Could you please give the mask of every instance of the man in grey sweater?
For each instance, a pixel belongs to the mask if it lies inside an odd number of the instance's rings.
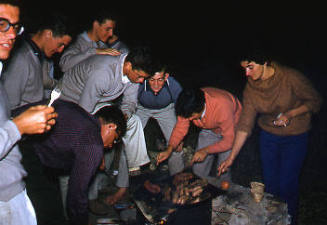
[[[51,129],[55,122],[55,118],[57,115],[52,107],[42,106],[32,107],[11,120],[7,95],[1,83],[0,84],[0,172],[0,225],[14,225],[19,224],[36,225],[36,220],[34,211],[30,201],[26,194],[23,177],[27,175],[20,162],[21,156],[17,143],[23,134],[30,134],[43,133]],[[23,30],[19,23],[19,3],[13,0],[0,0],[0,33],[0,61],[7,60],[12,49],[17,35]],[[2,71],[2,63],[0,62],[0,68]]]
[[[149,159],[147,154],[142,125],[139,118],[134,114],[136,109],[137,101],[138,83],[142,83],[149,75],[157,71],[157,64],[153,62],[152,54],[148,48],[140,47],[136,47],[128,54],[123,54],[119,56],[99,55],[93,55],[66,72],[57,85],[62,91],[61,99],[74,102],[78,104],[87,111],[91,113],[94,109],[97,103],[106,102],[113,102],[120,98],[120,107],[128,119],[127,124],[127,132],[123,139],[129,168],[139,167],[149,162]]]
[[[86,30],[78,35],[76,39],[63,53],[60,59],[59,65],[62,71],[65,72],[84,60],[93,55],[100,54],[106,54],[116,56],[114,55],[119,55],[122,53],[128,53],[129,49],[125,44],[118,39],[117,35],[114,34],[117,19],[113,13],[106,10],[98,10],[92,17],[91,23],[87,26]]]
[[[53,69],[53,63],[50,58],[56,53],[61,53],[71,40],[71,36],[68,28],[66,19],[64,16],[56,14],[57,15],[47,15],[47,17],[43,19],[42,24],[37,28],[37,32],[30,35],[26,35],[22,39],[20,45],[12,55],[12,58],[3,74],[3,83],[8,95],[9,101],[12,109],[22,106],[26,104],[40,101],[46,97],[45,94],[44,89],[53,89],[56,84],[56,80],[50,77],[51,70]]]

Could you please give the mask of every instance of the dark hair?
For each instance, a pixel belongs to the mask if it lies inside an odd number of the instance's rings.
[[[162,70],[161,65],[158,61],[155,60],[155,57],[152,51],[149,47],[145,46],[138,46],[131,48],[131,49],[125,60],[126,61],[131,63],[132,65],[132,69],[135,70],[141,70],[151,75],[158,71]]]
[[[110,106],[106,106],[97,111],[94,116],[98,118],[102,118],[105,123],[105,124],[112,123],[116,124],[117,126],[116,133],[121,137],[125,135],[127,127],[127,123],[125,117],[123,113],[117,106],[112,105]]]
[[[111,20],[115,22],[117,21],[117,17],[115,13],[105,9],[96,9],[94,14],[90,15],[90,18],[88,22],[87,20],[86,26],[87,30],[91,30],[93,26],[93,22],[97,21],[100,24],[102,24],[106,22],[106,20]]]
[[[21,1],[17,0],[0,0],[0,4],[7,4],[13,6],[21,8],[20,7],[22,6]]]
[[[269,66],[271,62],[270,56],[269,58],[267,54],[262,48],[255,48],[250,50],[249,50],[241,57],[241,61],[247,61],[251,62],[252,61],[258,64],[263,65],[264,65],[266,62]]]
[[[175,105],[175,110],[177,115],[182,117],[187,118],[191,117],[193,113],[200,113],[204,108],[205,101],[204,92],[199,88],[186,88],[188,89],[183,89],[179,96]]]
[[[71,32],[69,21],[67,16],[63,14],[58,12],[56,12],[42,16],[45,18],[42,18],[38,25],[37,29],[36,27],[36,32],[48,29],[52,31],[54,37],[61,37],[65,35],[73,36],[72,35],[72,30]]]

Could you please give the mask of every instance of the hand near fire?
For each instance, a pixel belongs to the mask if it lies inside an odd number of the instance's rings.
[[[123,197],[127,190],[127,188],[125,188],[121,187],[115,194],[107,196],[105,200],[105,202],[111,205],[113,205],[123,198]]]

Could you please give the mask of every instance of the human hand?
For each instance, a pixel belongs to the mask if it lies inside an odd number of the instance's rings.
[[[166,150],[167,151],[160,152],[157,156],[157,165],[158,165],[162,162],[166,160],[168,157],[169,159],[169,157],[171,153],[170,151]]]
[[[181,152],[183,149],[183,142],[181,142],[177,147],[175,150],[177,152]]]
[[[96,54],[105,55],[117,56],[121,54],[118,50],[111,48],[107,48],[103,49],[96,49]]]
[[[285,114],[281,114],[283,113],[279,114],[274,122],[273,122],[275,126],[279,126],[282,127],[280,126],[286,127],[289,123],[290,122],[288,116]]]
[[[127,188],[119,188],[119,189],[115,194],[107,196],[105,199],[105,202],[108,204],[113,205],[123,198],[123,197],[127,190]]]
[[[150,192],[156,194],[160,192],[161,190],[161,189],[159,185],[153,184],[148,180],[147,179],[144,183],[144,187]]]
[[[227,171],[229,167],[233,164],[233,160],[229,157],[227,159],[220,164],[217,170],[218,170],[218,176],[219,176],[223,173]]]
[[[205,149],[201,149],[196,152],[195,153],[193,156],[191,163],[192,165],[195,162],[201,162],[207,157],[208,153]]]
[[[59,115],[55,112],[53,107],[49,107],[45,105],[39,105],[37,106],[33,106],[29,108],[25,111],[13,119],[13,121],[16,125],[21,135],[26,134],[40,134],[50,130],[51,128],[55,123],[55,118]]]
[[[108,39],[108,43],[111,44],[115,42],[117,39],[118,41],[118,36],[117,35],[113,35]]]

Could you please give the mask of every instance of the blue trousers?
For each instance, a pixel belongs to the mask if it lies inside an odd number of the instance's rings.
[[[264,182],[266,190],[265,191],[279,197],[288,204],[288,212],[292,219],[292,224],[296,224],[296,218],[298,201],[299,178],[305,155],[306,157],[308,138],[308,133],[292,136],[277,136],[262,130],[260,134],[260,148]]]

